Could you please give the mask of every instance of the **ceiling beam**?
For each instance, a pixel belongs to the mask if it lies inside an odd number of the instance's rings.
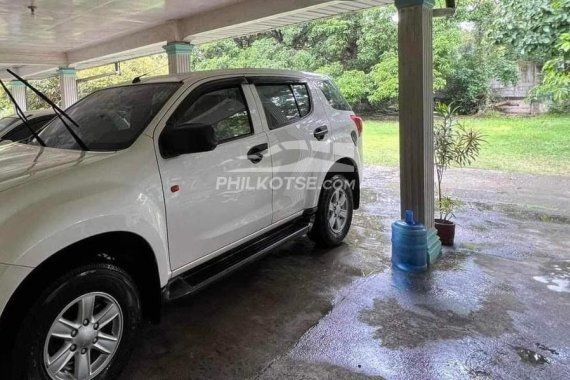
[[[294,13],[308,7],[316,7],[339,2],[332,0],[250,0],[231,5],[224,8],[210,11],[175,20],[146,29],[125,35],[90,46],[74,50],[68,51],[67,55],[70,65],[122,52],[139,48],[143,46],[172,41],[192,40],[192,35],[227,27],[231,25],[246,24],[262,19],[269,19],[281,16],[288,12]]]
[[[65,53],[39,52],[33,52],[3,49],[0,52],[0,65],[10,65],[14,66],[23,65],[36,65],[40,64],[53,65],[65,65],[67,60]]]

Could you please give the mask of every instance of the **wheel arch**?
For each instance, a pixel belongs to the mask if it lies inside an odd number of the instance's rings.
[[[360,206],[360,182],[359,169],[356,162],[352,159],[348,157],[343,157],[335,162],[328,171],[324,179],[325,181],[331,178],[335,175],[339,174],[345,176],[349,182],[352,192],[354,205],[354,209],[358,209]]]
[[[149,243],[139,235],[129,232],[108,232],[90,237],[69,245],[51,256],[32,271],[17,288],[10,298],[0,318],[0,339],[5,342],[13,342],[18,329],[13,328],[28,309],[36,302],[39,295],[49,282],[70,270],[79,266],[100,262],[113,264],[121,268],[131,275],[140,293],[143,318],[155,322],[159,322],[162,303],[160,281],[157,260]],[[4,359],[11,356],[1,348],[0,357]],[[2,347],[12,347],[11,343]]]

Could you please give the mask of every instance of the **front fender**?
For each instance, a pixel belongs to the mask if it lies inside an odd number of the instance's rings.
[[[0,193],[0,263],[35,267],[57,252],[88,237],[109,232],[128,232],[141,236],[154,251],[162,285],[166,284],[170,271],[168,252],[165,209],[161,183],[151,139],[143,138],[142,142],[125,151],[88,164],[79,164],[48,177],[43,177]]]

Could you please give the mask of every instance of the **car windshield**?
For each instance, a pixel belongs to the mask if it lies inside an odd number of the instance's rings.
[[[180,87],[181,83],[151,83],[116,87],[97,91],[89,95],[65,111],[77,123],[78,127],[62,116],[65,121],[91,151],[115,151],[128,148],[143,131],[173,93]],[[60,119],[55,117],[43,130],[39,135],[48,147],[77,150],[81,149],[77,142]],[[37,145],[37,140],[31,143]]]
[[[7,132],[14,123],[20,119],[13,117],[6,117],[1,119],[0,120],[0,137],[6,132]]]

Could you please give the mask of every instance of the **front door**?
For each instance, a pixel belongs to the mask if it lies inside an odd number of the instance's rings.
[[[268,156],[268,139],[266,133],[261,130],[257,114],[252,115],[248,106],[251,102],[251,90],[242,84],[243,78],[212,82],[201,86],[191,92],[168,121],[166,126],[184,123],[197,123],[213,125],[219,144],[213,151],[185,155],[168,159],[159,159],[165,197],[171,266],[173,270],[211,254],[222,251],[224,247],[237,241],[270,225],[272,218],[272,193],[269,187],[254,187],[258,180],[271,174],[271,160]]]

